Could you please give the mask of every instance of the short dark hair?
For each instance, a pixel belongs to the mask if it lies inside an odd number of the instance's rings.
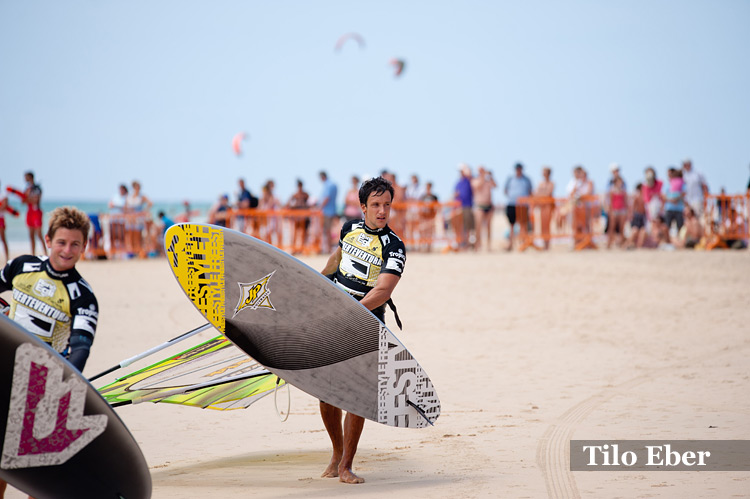
[[[360,203],[366,205],[368,197],[373,193],[377,196],[382,195],[385,191],[389,191],[393,200],[394,190],[391,182],[381,176],[377,176],[369,179],[363,182],[359,190],[359,197]]]

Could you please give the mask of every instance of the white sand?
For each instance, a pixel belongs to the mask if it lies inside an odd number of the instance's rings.
[[[750,434],[750,299],[750,254],[746,252],[591,251],[578,254],[559,249],[549,253],[410,254],[405,275],[394,296],[405,327],[398,335],[431,376],[442,402],[442,414],[433,428],[418,430],[397,429],[367,422],[355,462],[355,471],[368,481],[360,486],[319,478],[329,459],[329,442],[317,411],[317,400],[292,388],[292,415],[286,423],[279,422],[270,396],[246,410],[221,412],[162,404],[144,404],[116,409],[142,447],[152,472],[154,498],[335,497],[714,497],[750,496],[750,472],[569,472],[565,444],[571,439],[747,439]],[[96,290],[102,313],[96,340],[85,374],[90,376],[128,357],[204,323],[175,283],[165,260],[82,262],[78,267]],[[305,260],[316,269],[324,265],[323,257]],[[111,375],[94,383],[99,387],[115,377]],[[24,497],[18,491],[9,491],[7,498]]]

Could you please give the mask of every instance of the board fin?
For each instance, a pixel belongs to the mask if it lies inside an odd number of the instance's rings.
[[[416,410],[431,426],[434,426],[434,424],[427,416],[423,409],[411,401],[407,399],[406,402]]]

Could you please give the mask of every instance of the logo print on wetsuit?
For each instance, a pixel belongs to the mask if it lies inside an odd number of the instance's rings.
[[[240,298],[234,313],[233,318],[242,310],[246,308],[253,310],[260,308],[267,308],[272,310],[276,310],[270,300],[270,291],[268,284],[275,271],[258,280],[250,283],[238,283],[240,290]]]
[[[86,384],[72,375],[66,380],[62,380],[64,372],[61,359],[46,349],[30,343],[23,343],[16,351],[9,410],[0,468],[11,469],[60,465],[75,455],[105,431],[109,417],[105,415],[83,415],[86,398]]]
[[[34,288],[34,292],[39,296],[44,297],[49,297],[53,296],[56,290],[56,286],[52,283],[43,279],[39,279],[36,284]]]

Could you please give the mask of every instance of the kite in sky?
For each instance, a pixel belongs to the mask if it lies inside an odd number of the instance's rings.
[[[358,45],[361,50],[365,47],[365,42],[361,35],[352,31],[341,36],[337,41],[335,45],[335,51],[337,52],[341,51],[342,47],[350,40],[354,40]]]
[[[399,59],[394,58],[390,60],[390,64],[395,67],[395,71],[394,76],[399,77],[402,73],[404,69],[405,64],[405,60]]]
[[[236,156],[242,156],[242,151],[241,146],[243,141],[247,138],[247,134],[244,132],[240,132],[235,135],[232,140],[232,148]]]

